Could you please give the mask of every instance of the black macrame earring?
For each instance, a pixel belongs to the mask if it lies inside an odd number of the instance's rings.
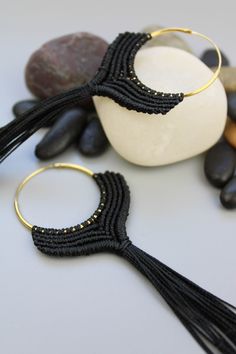
[[[129,188],[122,174],[112,172],[96,173],[78,165],[57,163],[42,168],[29,175],[18,187],[15,199],[15,209],[20,220],[25,226],[31,230],[34,245],[42,252],[50,256],[73,256],[88,255],[103,252],[111,252],[124,258],[129,262],[148,279],[162,296],[176,315],[207,354],[213,354],[215,349],[224,354],[236,354],[236,308],[208,292],[168,267],[133,244],[126,233],[125,223],[129,212],[130,196]],[[52,168],[67,168],[81,171],[92,177],[98,186],[101,194],[99,205],[90,218],[83,222],[74,226],[61,229],[47,228],[34,226],[24,219],[20,211],[18,200],[19,194],[23,187],[31,178],[44,171]]]
[[[211,39],[204,35],[189,29],[181,28],[166,28],[150,33],[137,33],[125,32],[118,35],[117,37],[109,46],[101,64],[95,76],[89,83],[74,89],[44,100],[36,106],[21,116],[21,119],[11,122],[0,129],[0,163],[21,144],[39,129],[49,122],[62,111],[74,105],[82,102],[93,95],[109,97],[120,105],[132,110],[149,114],[166,114],[177,105],[186,97],[192,96],[199,93],[207,88],[215,81],[219,74],[221,66],[221,54],[218,47]],[[148,87],[139,80],[135,72],[134,63],[135,56],[138,50],[148,41],[157,36],[170,32],[177,32],[200,36],[210,42],[216,50],[219,61],[218,67],[210,80],[203,86],[191,92],[181,93],[169,93],[159,92]]]

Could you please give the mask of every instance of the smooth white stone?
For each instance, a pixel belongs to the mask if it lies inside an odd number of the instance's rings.
[[[106,134],[113,148],[125,159],[136,164],[146,166],[155,166],[169,164],[189,158],[209,149],[220,137],[224,129],[227,116],[227,101],[225,91],[218,78],[208,89],[196,95],[186,98],[166,115],[151,115],[128,110],[107,97],[94,97],[95,106]],[[138,78],[149,87],[158,91],[175,93],[192,91],[206,83],[212,75],[212,71],[194,55],[180,49],[169,47],[153,47],[140,50],[136,55],[134,65]]]

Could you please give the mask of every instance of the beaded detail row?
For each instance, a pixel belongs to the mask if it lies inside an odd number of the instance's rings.
[[[109,97],[122,106],[126,107],[128,109],[150,114],[154,113],[156,114],[160,113],[164,115],[167,113],[184,99],[184,93],[165,93],[152,89],[141,82],[136,73],[134,67],[134,62],[135,56],[138,51],[146,42],[152,38],[151,33],[136,33],[126,32],[118,35],[118,36],[110,45],[104,57],[101,65],[95,77],[91,82],[90,86],[94,95]]]
[[[106,190],[104,184],[100,183],[98,184],[99,186],[101,195],[99,204],[94,213],[87,219],[81,223],[73,226],[71,227],[58,229],[54,228],[47,228],[35,226],[34,225],[32,231],[36,232],[40,234],[48,234],[52,235],[67,234],[72,234],[81,230],[90,225],[94,224],[97,220],[102,212],[105,206],[106,198]],[[96,180],[98,176],[99,175],[95,174],[93,176]]]

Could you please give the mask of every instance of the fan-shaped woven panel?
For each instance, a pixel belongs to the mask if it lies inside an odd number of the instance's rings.
[[[165,93],[156,91],[153,89],[148,87],[140,81],[135,72],[134,63],[134,59],[137,52],[146,42],[152,38],[150,33],[134,33],[126,32],[118,35],[116,39],[111,43],[103,59],[103,61],[95,77],[90,84],[94,95],[110,97],[119,104],[131,110],[134,110],[145,113],[166,114],[173,108],[182,101],[184,97],[184,93]]]

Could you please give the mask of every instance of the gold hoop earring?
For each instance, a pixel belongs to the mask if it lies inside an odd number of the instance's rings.
[[[20,193],[26,184],[34,177],[50,169],[66,169],[75,170],[86,174],[91,177],[95,174],[90,170],[82,166],[76,164],[62,163],[54,163],[38,169],[26,177],[19,185],[16,191],[14,201],[14,207],[18,218],[22,224],[30,230],[32,230],[33,226],[31,223],[26,220],[21,211],[19,204],[19,197]]]
[[[211,352],[212,348],[216,348],[220,353],[235,353],[235,347],[236,339],[235,332],[236,316],[234,307],[200,287],[167,266],[152,256],[143,251],[132,243],[127,234],[126,227],[126,220],[129,214],[130,196],[130,190],[123,176],[118,173],[107,171],[103,173],[94,173],[86,168],[71,164],[53,164],[35,171],[24,180],[17,189],[15,204],[16,211],[20,220],[31,232],[33,241],[38,250],[50,256],[66,257],[88,255],[105,252],[119,255],[129,262],[149,280],[166,301],[185,327],[207,353]],[[97,209],[90,218],[81,224],[68,228],[58,229],[33,226],[26,221],[19,210],[18,196],[24,185],[34,176],[50,168],[65,168],[74,169],[85,173],[94,178],[100,190],[101,198]]]
[[[0,162],[2,161],[35,132],[44,125],[51,121],[52,117],[67,107],[71,107],[71,104],[83,102],[93,96],[109,97],[121,106],[131,110],[148,114],[160,114],[165,115],[184,100],[184,98],[198,94],[210,86],[216,80],[219,75],[222,61],[220,51],[216,44],[208,37],[200,33],[184,28],[166,28],[150,33],[139,33],[128,32],[120,33],[117,37],[108,47],[101,64],[93,78],[86,84],[41,102],[32,110],[27,111],[20,121],[17,120],[3,127],[0,132]],[[182,93],[161,92],[151,88],[140,81],[135,72],[134,63],[135,56],[140,48],[148,41],[153,38],[169,32],[182,32],[191,35],[196,35],[205,39],[211,43],[216,50],[219,61],[217,69],[210,80],[200,88],[190,92]]]
[[[218,78],[221,68],[222,62],[222,58],[221,53],[219,48],[212,39],[211,39],[207,36],[201,33],[185,28],[180,28],[176,27],[178,28],[164,28],[150,33],[151,37],[152,38],[172,32],[181,32],[190,35],[195,35],[204,39],[208,41],[215,49],[217,54],[218,60],[218,65],[215,72],[214,73],[210,80],[205,84],[199,88],[189,92],[183,93],[184,97],[189,97],[197,94],[205,90],[211,85],[212,85],[217,78]]]

